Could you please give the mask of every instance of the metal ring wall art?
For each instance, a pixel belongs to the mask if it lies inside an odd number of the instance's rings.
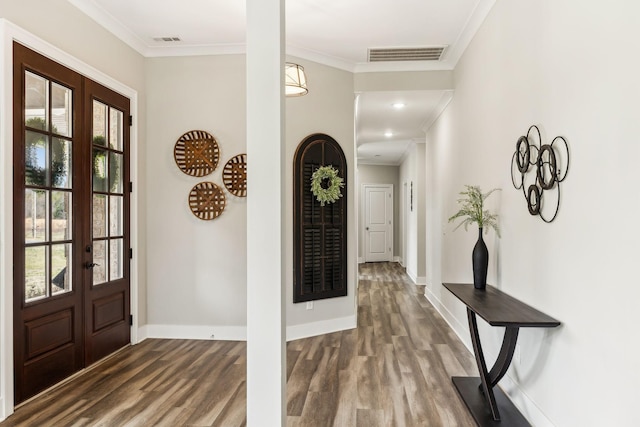
[[[542,138],[539,128],[533,124],[528,130],[526,136],[520,136],[516,143],[516,149],[512,157],[511,166],[511,177],[514,188],[522,191],[528,206],[529,214],[538,215],[546,224],[554,221],[558,214],[560,203],[560,183],[566,179],[569,167],[569,149],[567,141],[561,136],[556,136],[550,144],[542,144]],[[545,203],[552,209],[545,209]],[[555,211],[553,207],[555,197]]]

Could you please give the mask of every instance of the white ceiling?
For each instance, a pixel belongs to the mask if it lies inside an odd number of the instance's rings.
[[[405,152],[412,142],[425,143],[425,132],[447,105],[453,95],[452,91],[436,90],[425,91],[366,92],[358,95],[356,106],[356,142],[359,162],[365,164],[376,164],[399,165]],[[405,104],[400,108],[394,107],[397,103]],[[392,135],[386,136],[389,131]]]
[[[286,41],[288,54],[353,72],[386,71],[452,70],[495,0],[286,0]],[[194,0],[184,1],[152,0],[68,0],[73,4],[146,57],[236,53],[245,53],[245,0]],[[413,140],[424,141],[424,128],[432,123],[450,97],[450,92],[438,91],[382,92],[360,94],[357,112],[357,144],[371,159],[361,157],[363,162],[397,164],[407,145]],[[368,48],[423,47],[447,46],[442,59],[438,61],[367,62]],[[391,108],[391,103],[405,99],[406,108],[396,111]],[[158,37],[179,37],[181,41],[168,43],[153,40]],[[388,139],[382,134],[390,128],[395,135]],[[380,158],[369,152],[379,150]]]

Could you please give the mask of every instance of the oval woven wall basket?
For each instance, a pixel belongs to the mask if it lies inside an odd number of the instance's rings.
[[[177,165],[181,171],[188,175],[198,177],[202,177],[211,173],[216,169],[219,159],[219,147],[217,142],[213,135],[205,131],[197,130],[192,130],[182,135],[177,141],[174,147],[174,158]]]
[[[247,193],[247,189],[246,154],[239,154],[230,159],[225,165],[223,171],[223,181],[225,186],[230,193],[238,197],[246,197]]]
[[[226,199],[223,190],[215,184],[211,182],[202,182],[195,185],[192,189],[189,195],[189,206],[193,214],[198,218],[202,220],[211,220],[216,218],[221,215],[226,205]]]

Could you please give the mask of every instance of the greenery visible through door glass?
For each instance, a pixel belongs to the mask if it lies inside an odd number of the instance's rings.
[[[71,188],[72,166],[72,142],[61,138],[53,138],[52,144],[51,155],[52,159],[51,163],[52,175],[52,186],[59,188]]]
[[[48,290],[46,285],[47,281],[47,263],[48,247],[44,246],[38,246],[36,247],[29,247],[25,248],[25,300],[28,302],[43,298],[47,296]]]
[[[51,194],[52,216],[51,227],[51,240],[55,241],[72,240],[71,225],[72,196],[71,192],[65,191],[52,191]]]
[[[109,167],[109,180],[110,184],[109,191],[115,193],[122,193],[122,177],[120,172],[122,168],[123,155],[114,152],[110,152]]]
[[[122,155],[105,150],[96,146],[104,146],[104,137],[98,136],[94,137],[93,158],[93,190],[100,192],[122,192],[122,181],[121,177],[122,159]],[[107,185],[108,178],[108,187]]]
[[[25,136],[25,184],[28,185],[44,187],[48,185],[48,159],[49,155],[48,136],[34,131],[27,130]],[[38,121],[42,119],[32,119]]]
[[[30,243],[43,242],[48,240],[48,235],[47,231],[48,223],[48,196],[49,192],[44,190],[39,190],[25,189],[25,215],[24,219],[25,227],[25,242]]]
[[[72,270],[71,266],[72,260],[72,245],[70,244],[51,245],[52,262],[52,279],[51,277],[52,291],[53,295],[69,292],[72,288],[72,283],[71,276]]]
[[[94,147],[93,152],[93,191],[102,192],[107,192],[107,150],[101,149]]]

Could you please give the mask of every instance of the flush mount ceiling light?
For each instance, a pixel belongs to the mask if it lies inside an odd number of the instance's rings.
[[[302,96],[308,93],[306,78],[303,67],[300,65],[292,63],[285,63],[285,95],[288,97]]]
[[[392,104],[393,108],[397,109],[401,109],[405,107],[406,105],[405,103],[401,102],[397,102]]]
[[[390,131],[386,131],[388,132],[385,132],[384,136],[387,137],[392,137],[393,135],[394,134]]]

